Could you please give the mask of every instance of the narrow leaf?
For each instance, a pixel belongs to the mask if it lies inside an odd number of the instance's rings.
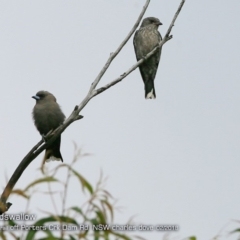
[[[29,196],[25,193],[26,192],[20,189],[16,189],[12,191],[11,194],[15,194],[23,197],[27,199],[29,199]]]
[[[28,191],[27,190],[35,185],[46,182],[59,182],[59,180],[50,176],[48,177],[46,177],[38,179],[35,181],[34,181],[27,186],[24,191]]]

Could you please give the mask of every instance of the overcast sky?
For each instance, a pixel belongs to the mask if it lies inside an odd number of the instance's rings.
[[[195,234],[201,240],[211,239],[223,228],[221,239],[226,239],[225,232],[240,226],[230,220],[240,218],[239,170],[240,164],[240,111],[239,107],[240,97],[239,68],[240,56],[240,27],[240,0],[222,1],[205,0],[197,1],[187,0],[172,31],[174,37],[163,47],[160,65],[155,81],[157,100],[145,100],[143,83],[138,68],[120,83],[93,99],[82,112],[84,119],[73,124],[63,133],[61,151],[65,162],[69,164],[73,155],[73,140],[85,151],[94,155],[82,161],[77,170],[93,184],[98,180],[101,168],[108,179],[107,188],[123,208],[116,216],[116,222],[123,223],[136,214],[135,221],[147,224],[179,224],[180,230],[170,235],[179,239]],[[90,86],[109,56],[119,45],[133,26],[146,1],[142,0],[70,0],[6,1],[0,0],[0,73],[1,87],[0,146],[1,154],[0,183],[3,188],[5,184],[5,172],[9,178],[18,164],[30,149],[41,139],[33,124],[31,114],[35,101],[30,97],[40,90],[47,90],[53,93],[66,116],[69,116],[75,105],[80,103],[87,93]],[[161,21],[160,32],[164,35],[181,0],[152,0],[144,16],[158,17]],[[120,54],[116,58],[100,83],[100,86],[107,83],[120,75],[135,63],[135,55],[131,38]],[[23,187],[40,175],[37,171],[43,157],[42,153],[26,170],[15,187]],[[8,213],[22,212],[26,203],[17,196],[9,199],[13,204]],[[163,234],[157,232],[135,233],[153,240],[161,239]],[[41,202],[36,197],[31,209],[35,213],[47,199],[43,195]],[[69,192],[69,204],[74,198],[74,192]]]

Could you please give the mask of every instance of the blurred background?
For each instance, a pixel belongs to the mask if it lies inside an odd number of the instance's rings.
[[[240,18],[239,14],[240,2],[236,0],[224,1],[202,0],[203,1],[186,1],[172,31],[173,39],[163,46],[161,59],[155,82],[157,100],[145,100],[143,83],[138,69],[121,82],[93,99],[82,111],[83,119],[71,125],[62,135],[61,151],[65,162],[69,164],[74,154],[73,141],[81,148],[92,155],[82,160],[79,171],[92,183],[98,182],[101,169],[108,178],[107,190],[116,198],[121,209],[116,215],[115,223],[125,223],[132,215],[135,222],[151,225],[168,224],[178,224],[180,231],[170,233],[170,237],[183,238],[194,234],[200,239],[211,239],[217,235],[224,236],[239,225],[232,220],[239,219],[240,211],[239,204],[240,200],[239,187],[240,129],[239,125],[240,117],[239,103],[240,99],[239,67],[240,57]],[[112,52],[116,49],[134,25],[145,3],[143,0],[124,0],[120,1],[100,0],[65,1],[61,0],[21,1],[0,1],[0,77],[1,83],[0,150],[2,154],[0,178],[1,187],[5,187],[6,176],[9,178],[21,160],[27,153],[41,138],[34,126],[31,115],[35,102],[31,97],[40,90],[53,92],[67,117],[86,95],[90,86]],[[144,17],[153,16],[159,18],[163,24],[159,31],[164,35],[180,3],[180,0],[152,0]],[[99,85],[103,85],[119,76],[136,62],[131,38],[105,74]],[[41,175],[37,171],[43,157],[43,152],[26,170],[15,187],[20,189]],[[22,198],[13,196],[9,199],[13,204],[8,213],[22,212],[25,207],[25,202]],[[49,198],[36,199],[32,203],[31,212],[41,215],[36,210],[48,204]],[[138,232],[137,234],[152,240],[161,239],[165,232]],[[72,186],[68,199],[69,203],[76,202],[74,189],[79,186]],[[53,166],[60,163],[52,162]]]

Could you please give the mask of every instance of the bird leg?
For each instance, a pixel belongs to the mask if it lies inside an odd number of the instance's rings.
[[[42,139],[45,143],[47,141],[53,131],[53,129],[49,131],[46,135],[44,134],[42,134]]]

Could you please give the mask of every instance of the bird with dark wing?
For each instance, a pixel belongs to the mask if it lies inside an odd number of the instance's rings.
[[[64,122],[65,118],[65,116],[61,110],[60,106],[58,104],[54,95],[46,91],[39,91],[36,95],[32,97],[36,100],[36,103],[33,109],[32,116],[33,114],[34,123],[36,127],[40,134],[44,137],[49,131],[54,130],[60,126]],[[62,154],[61,156],[60,150],[61,136],[59,136],[51,145],[46,148],[44,159],[44,163],[45,161],[47,162],[53,160],[63,161]]]
[[[162,24],[159,19],[154,17],[148,17],[143,20],[141,25],[139,29],[135,33],[133,42],[136,56],[137,60],[139,60],[143,58],[159,44],[162,39],[161,35],[158,30],[159,25],[163,25]],[[156,94],[154,86],[154,81],[157,71],[160,59],[161,53],[161,47],[153,55],[142,63],[139,67],[140,71],[145,87],[145,99],[156,99]]]

